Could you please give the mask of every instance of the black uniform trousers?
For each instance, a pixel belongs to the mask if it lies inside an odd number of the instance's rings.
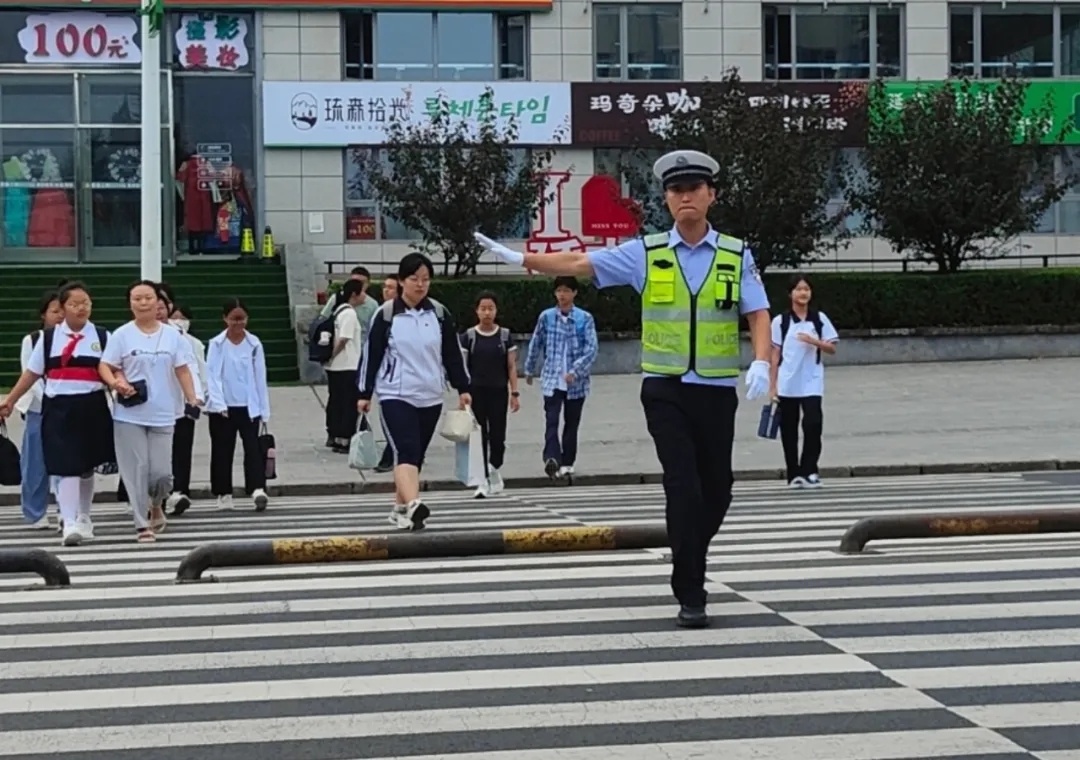
[[[798,477],[807,477],[818,473],[818,464],[822,451],[823,413],[822,396],[790,397],[781,397],[777,400],[780,414],[780,433],[785,459],[786,477],[789,482]],[[800,411],[802,416],[803,448],[801,458],[799,452],[799,433]]]
[[[174,429],[172,453],[173,492],[190,496],[190,490],[193,448],[196,428],[196,421],[189,417],[185,416],[176,420]]]
[[[644,378],[641,395],[648,431],[654,442],[663,472],[668,537],[673,556],[671,587],[680,604],[693,607],[703,606],[706,602],[705,584],[706,556],[709,544],[718,531],[731,503],[733,482],[732,457],[738,399],[735,388],[684,383],[675,378]]]

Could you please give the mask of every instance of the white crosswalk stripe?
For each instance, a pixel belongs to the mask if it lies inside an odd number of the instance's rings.
[[[0,758],[24,760],[437,760],[758,760],[1017,760],[1080,760],[1080,537],[1062,534],[881,542],[861,557],[835,553],[842,531],[864,515],[1080,508],[1080,478],[1008,474],[843,480],[816,491],[790,492],[778,483],[743,483],[709,558],[711,629],[675,630],[666,550],[588,554],[536,555],[213,570],[217,583],[174,585],[175,568],[190,548],[207,541],[386,533],[386,496],[278,498],[266,513],[216,511],[204,503],[172,522],[156,545],[137,545],[129,518],[118,505],[95,505],[96,539],[77,549],[21,525],[15,508],[0,508],[0,548],[47,548],[68,563],[74,586],[62,590],[28,589],[29,576],[0,576]],[[653,525],[663,518],[663,494],[659,486],[525,489],[479,502],[458,493],[429,494],[432,531],[601,524]]]

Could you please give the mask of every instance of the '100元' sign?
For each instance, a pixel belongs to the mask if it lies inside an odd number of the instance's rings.
[[[141,53],[134,40],[139,27],[131,16],[114,16],[89,12],[37,14],[27,16],[25,27],[18,32],[18,41],[25,54],[26,63],[77,64],[136,64],[141,62]]]

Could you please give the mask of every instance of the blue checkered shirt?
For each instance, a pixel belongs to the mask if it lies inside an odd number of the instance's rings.
[[[596,359],[598,351],[598,341],[594,319],[590,313],[575,306],[566,318],[561,318],[557,306],[546,310],[540,316],[529,344],[524,367],[526,376],[539,376],[541,380],[541,391],[544,396],[551,396],[558,390],[565,388],[569,399],[585,398],[589,393],[591,368]],[[567,386],[562,377],[567,372],[574,374],[575,381]],[[542,361],[542,372],[538,366]]]

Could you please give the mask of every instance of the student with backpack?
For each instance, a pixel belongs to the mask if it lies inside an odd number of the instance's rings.
[[[336,453],[348,453],[350,440],[356,432],[358,419],[356,374],[360,364],[363,347],[362,339],[363,329],[356,311],[361,301],[374,301],[366,298],[365,291],[366,283],[356,280],[348,280],[341,290],[341,303],[333,313],[333,328],[330,360],[325,363],[327,382],[326,425],[332,450]]]
[[[478,295],[476,303],[477,324],[462,335],[462,343],[471,380],[473,405],[472,410],[481,432],[485,469],[487,480],[478,487],[475,497],[480,498],[500,493],[505,486],[500,472],[505,457],[508,410],[516,412],[520,409],[519,393],[517,389],[517,353],[509,330],[496,324],[497,302],[495,294],[485,290]]]
[[[780,433],[786,464],[786,477],[791,488],[816,488],[821,486],[818,464],[822,449],[824,369],[821,354],[835,355],[838,333],[826,314],[811,307],[812,289],[807,277],[796,273],[789,282],[790,309],[772,320],[771,398],[777,399],[780,417]],[[800,415],[803,429],[803,452],[799,454],[799,430]]]
[[[419,530],[424,528],[431,511],[420,497],[419,474],[429,445],[440,419],[447,380],[458,395],[458,409],[464,409],[472,404],[470,380],[452,316],[444,306],[428,296],[433,270],[432,261],[420,253],[414,252],[402,257],[398,271],[400,287],[395,298],[382,304],[373,317],[357,381],[359,388],[358,410],[362,415],[371,412],[373,394],[378,396],[383,430],[394,457],[395,502],[388,521],[400,530]]]
[[[525,365],[526,382],[531,385],[533,376],[542,369],[541,381],[545,418],[545,440],[543,455],[545,473],[552,479],[573,475],[577,452],[578,432],[584,403],[590,388],[590,372],[598,352],[598,342],[593,315],[573,303],[578,290],[577,280],[570,276],[558,276],[554,282],[554,294],[558,304],[541,313],[529,344]],[[563,416],[563,432],[559,435],[559,415]]]
[[[41,430],[41,413],[44,388],[44,380],[39,379],[15,406],[16,411],[20,412],[25,420],[20,461],[21,469],[21,508],[25,520],[33,529],[44,530],[52,528],[47,515],[50,487],[50,479],[45,467],[44,452]],[[59,302],[57,289],[44,293],[39,306],[40,328],[25,336],[22,342],[20,359],[22,371],[26,371],[35,347],[41,339],[43,331],[55,327],[64,321],[64,312]]]

